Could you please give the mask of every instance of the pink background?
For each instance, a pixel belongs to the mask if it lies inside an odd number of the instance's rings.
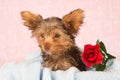
[[[38,50],[39,49],[38,46],[37,41],[33,38],[31,38],[31,32],[24,26],[23,25],[20,14],[20,12],[24,10],[28,10],[32,12],[37,14],[41,14],[44,18],[52,16],[57,16],[61,18],[64,15],[75,9],[80,8],[84,10],[85,10],[85,16],[84,23],[81,28],[80,30],[80,34],[77,36],[76,41],[77,45],[82,48],[83,48],[85,44],[95,44],[95,41],[98,39],[102,40],[106,45],[108,52],[109,52],[114,55],[117,56],[117,59],[120,60],[120,7],[120,0],[0,0],[0,65],[10,62],[20,62],[24,60],[25,56],[29,55],[28,54]]]

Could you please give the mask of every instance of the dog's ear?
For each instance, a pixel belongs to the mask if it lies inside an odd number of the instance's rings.
[[[22,11],[21,14],[22,18],[24,21],[24,25],[26,26],[31,30],[35,30],[40,22],[42,21],[42,16],[34,14],[28,11]]]
[[[80,26],[83,22],[84,15],[84,11],[80,9],[77,9],[64,16],[63,17],[62,22],[63,20],[63,22],[66,26],[67,27],[68,27],[71,33],[75,35],[76,35],[78,31]]]

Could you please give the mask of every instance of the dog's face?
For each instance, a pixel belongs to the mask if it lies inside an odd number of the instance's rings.
[[[64,24],[63,24],[61,19],[53,17],[54,18],[49,18],[42,21],[41,22],[38,26],[33,32],[33,36],[35,36],[37,38],[39,45],[40,46],[42,51],[48,54],[53,54],[60,53],[66,50],[72,46],[73,45],[73,41],[72,37],[68,31],[64,29],[66,28],[65,27]]]
[[[80,24],[82,24],[83,16],[83,10],[79,9],[77,9],[66,15],[61,19],[56,17],[46,18],[48,19],[43,19],[41,16],[37,15],[34,14],[28,11],[23,11],[21,14],[24,21],[25,21],[24,24],[32,30],[32,35],[37,38],[39,45],[40,46],[43,53],[50,54],[50,55],[63,53],[65,51],[71,48],[74,44],[74,36],[77,34]]]

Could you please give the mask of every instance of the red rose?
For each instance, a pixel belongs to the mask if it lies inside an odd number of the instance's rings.
[[[101,51],[100,50],[100,46],[101,45],[97,44],[93,46],[89,44],[84,46],[84,50],[82,54],[82,59],[85,64],[86,64],[88,68],[91,68],[93,64],[94,65],[99,64],[103,61],[103,57]]]

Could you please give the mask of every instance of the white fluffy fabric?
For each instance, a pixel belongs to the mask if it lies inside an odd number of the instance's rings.
[[[92,69],[88,71],[83,71],[85,72],[78,71],[78,69],[74,67],[72,67],[69,69],[65,71],[57,70],[59,71],[52,71],[48,68],[46,68],[42,67],[42,63],[43,63],[41,55],[41,52],[39,51],[33,54],[29,55],[23,63],[17,63],[19,64],[13,63],[11,63],[3,65],[0,69],[0,80],[120,80],[120,62],[119,62],[115,60],[114,61],[112,60],[107,63],[107,67],[105,71],[94,71],[94,69]]]

